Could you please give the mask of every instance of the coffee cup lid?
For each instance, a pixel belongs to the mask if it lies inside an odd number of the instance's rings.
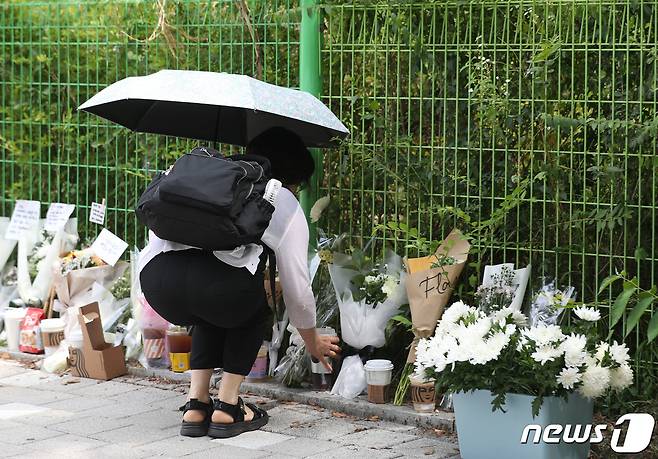
[[[51,319],[45,319],[41,320],[40,325],[42,331],[49,331],[53,330],[58,331],[63,330],[65,326],[64,320],[60,318],[55,318]]]
[[[388,371],[393,369],[394,367],[390,360],[382,359],[371,359],[373,360],[368,360],[364,366],[365,369],[371,371]]]
[[[5,314],[5,318],[21,318],[25,316],[26,314],[26,309],[24,308],[10,308],[6,310]]]

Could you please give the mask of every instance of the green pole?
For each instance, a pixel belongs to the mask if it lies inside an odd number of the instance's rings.
[[[320,10],[317,6],[317,0],[300,0],[301,12],[300,48],[299,55],[300,89],[317,97],[321,95],[322,83],[320,64],[321,34],[320,29]],[[315,172],[310,181],[310,186],[300,192],[300,203],[309,223],[310,236],[309,241],[310,246],[315,248],[316,238],[316,225],[311,223],[309,219],[310,209],[319,197],[319,190],[322,173],[322,152],[318,149],[310,149],[315,163]]]

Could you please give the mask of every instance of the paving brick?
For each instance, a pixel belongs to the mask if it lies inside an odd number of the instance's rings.
[[[111,381],[100,381],[80,378],[88,383],[83,386],[77,387],[72,387],[70,393],[88,397],[109,398],[120,394],[124,394],[128,392],[136,391],[140,387],[135,385],[121,382]],[[88,384],[89,380],[93,382],[92,384]]]
[[[4,458],[17,457],[27,458],[31,457],[35,457],[35,451],[31,448],[27,446],[14,445],[0,441],[0,456]],[[0,436],[0,439],[4,438]]]
[[[414,440],[418,437],[402,433],[378,429],[368,429],[362,431],[353,433],[335,438],[337,442],[371,448],[387,448],[396,445]]]
[[[66,433],[87,436],[102,432],[116,429],[134,424],[130,421],[104,418],[97,416],[85,416],[83,415],[67,421],[54,424],[49,427],[50,429]]]
[[[122,418],[133,424],[139,425],[145,428],[156,429],[179,428],[182,418],[182,413],[177,410],[171,410],[155,409],[155,410],[131,416],[127,418]]]
[[[235,437],[224,439],[216,439],[212,440],[213,443],[218,444],[240,447],[254,450],[263,449],[286,441],[295,438],[288,435],[284,435],[260,430],[257,431],[247,432]]]
[[[180,436],[176,436],[157,441],[140,446],[141,449],[147,451],[151,451],[155,454],[160,453],[164,453],[165,456],[177,457],[215,448],[217,445],[212,442],[209,437],[203,437],[195,438]]]
[[[6,360],[0,360],[0,379],[15,375],[16,374],[24,373],[27,370],[23,367],[17,362]]]
[[[59,380],[58,376],[34,370],[27,370],[26,372],[15,374],[11,376],[0,378],[0,385],[23,387],[29,387],[44,384],[44,383]]]
[[[27,403],[37,405],[46,405],[57,401],[70,400],[75,398],[75,394],[51,392],[24,387],[0,385],[0,404],[18,402]]]
[[[124,445],[107,445],[91,450],[85,451],[85,459],[91,458],[96,459],[140,459],[153,456],[153,451],[142,450],[140,447],[128,447]]]
[[[70,393],[71,391],[98,384],[98,381],[92,379],[75,377],[68,375],[58,375],[57,379],[45,381],[31,387],[32,389],[41,390]]]
[[[293,438],[274,445],[264,447],[265,450],[281,454],[304,458],[312,455],[317,454],[331,450],[341,446],[333,442],[308,438]]]
[[[402,454],[406,457],[435,457],[446,458],[455,456],[459,452],[456,444],[451,442],[436,440],[429,438],[421,438],[398,445],[392,447],[393,450]]]
[[[297,437],[313,438],[323,440],[332,440],[338,437],[353,433],[356,427],[354,424],[347,422],[343,419],[337,418],[331,418],[327,419],[321,419],[316,421],[306,422],[300,424],[281,431]],[[267,430],[269,426],[265,426],[262,430]],[[286,421],[283,421],[284,426]],[[290,422],[287,423],[290,427]]]
[[[262,429],[267,431],[279,433],[288,433],[292,427],[292,429],[311,426],[314,423],[318,421],[318,418],[310,414],[288,409],[284,406],[278,406],[268,410],[269,418],[269,423]]]
[[[240,459],[255,459],[267,457],[269,459],[273,456],[265,451],[258,451],[250,449],[228,445],[220,445],[210,449],[183,456],[187,458],[201,459],[231,458]]]
[[[0,419],[5,420],[11,419],[19,417],[32,415],[48,411],[48,408],[31,404],[21,403],[9,403],[5,404],[0,404]]]
[[[90,435],[90,437],[99,440],[119,446],[131,449],[145,444],[167,439],[178,435],[178,429],[174,430],[156,430],[143,427],[139,425],[128,426]],[[153,454],[151,450],[150,454]]]
[[[87,450],[107,446],[107,443],[81,435],[66,434],[62,435],[60,435],[41,440],[36,441],[31,444],[31,447],[40,451],[47,451],[48,455],[55,454],[69,455],[69,457],[81,456],[80,452]]]
[[[68,421],[76,416],[74,412],[52,409],[49,408],[45,411],[12,418],[12,422],[23,424],[38,426],[47,427]]]
[[[9,443],[15,445],[29,445],[41,440],[61,435],[61,433],[56,431],[50,430],[40,426],[21,425],[17,427],[2,430],[2,442]]]
[[[75,413],[83,412],[87,412],[96,408],[109,406],[113,404],[113,401],[95,397],[86,397],[74,395],[70,398],[63,400],[51,401],[43,405],[52,409],[58,409]]]
[[[379,459],[395,458],[402,457],[401,455],[390,450],[380,450],[354,446],[352,445],[347,445],[342,447],[329,451],[310,456],[307,457],[310,459],[352,459],[356,458]]]

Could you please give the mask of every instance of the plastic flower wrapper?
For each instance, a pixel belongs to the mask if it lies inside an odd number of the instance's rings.
[[[542,324],[551,325],[557,324],[562,313],[567,305],[574,302],[575,298],[575,288],[570,286],[562,290],[556,288],[554,282],[549,282],[544,284],[540,290],[534,295],[530,309],[529,316],[529,321],[531,326]]]
[[[505,263],[497,265],[489,265],[485,266],[482,284],[478,288],[475,295],[479,308],[488,313],[508,307],[510,307],[517,311],[521,310],[530,274],[531,266],[516,270],[513,263]]]
[[[377,349],[385,344],[385,332],[388,321],[407,300],[405,285],[406,273],[402,266],[402,259],[392,251],[387,252],[384,263],[376,267],[369,266],[362,257],[364,252],[356,251],[351,256],[334,254],[333,263],[329,265],[329,271],[339,307],[342,340],[357,352],[369,346]],[[365,371],[361,357],[357,355],[350,355],[343,360],[341,369],[331,393],[350,398],[365,390],[365,384],[358,388],[353,385],[354,381],[365,382]],[[351,375],[349,382],[345,375]],[[358,378],[354,375],[364,376]]]
[[[53,278],[53,267],[56,263],[60,253],[72,249],[78,241],[77,226],[77,219],[69,219],[64,227],[55,232],[42,230],[45,220],[41,220],[39,226],[33,231],[25,231],[18,242],[17,267],[18,292],[22,300],[29,304],[43,304],[47,298]]]
[[[10,221],[9,217],[0,217],[0,272],[2,272],[18,241],[11,239],[5,239],[5,235]]]

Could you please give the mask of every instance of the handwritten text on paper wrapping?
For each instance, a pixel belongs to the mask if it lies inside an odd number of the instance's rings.
[[[51,232],[55,232],[65,226],[70,216],[75,208],[74,204],[55,203],[51,203],[47,212],[46,221],[44,225],[44,229]]]
[[[4,237],[7,239],[18,240],[23,232],[33,230],[38,227],[40,216],[40,201],[24,200],[17,200],[13,211],[11,219]]]
[[[128,246],[128,244],[108,230],[104,228],[91,246],[91,250],[100,258],[109,265],[114,266]]]

